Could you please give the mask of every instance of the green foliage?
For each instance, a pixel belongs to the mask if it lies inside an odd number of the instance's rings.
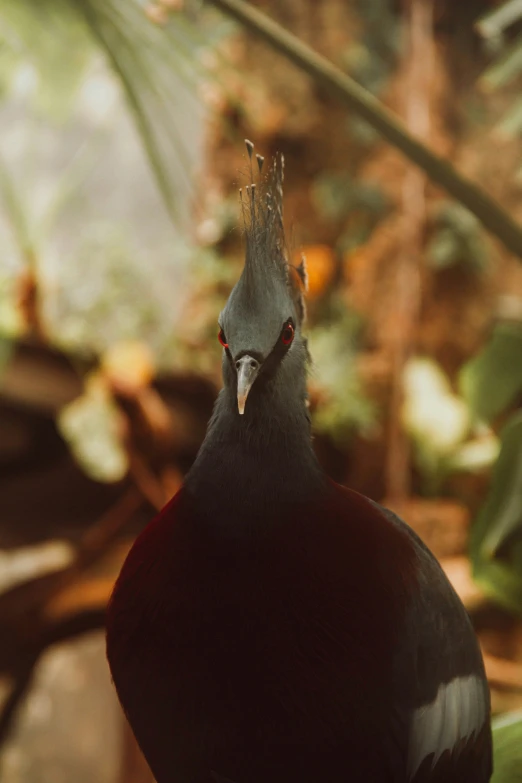
[[[490,45],[490,49],[494,49],[499,52],[495,60],[487,69],[480,79],[480,83],[483,89],[487,91],[499,90],[516,82],[522,74],[522,35],[517,36],[514,41],[508,44],[505,43],[505,31],[522,20],[522,2],[518,0],[509,0],[483,17],[477,24],[477,28],[482,35]],[[513,138],[519,136],[522,132],[522,99],[516,99],[497,126],[497,131],[505,138]]]
[[[358,145],[362,147],[370,147],[377,143],[380,139],[379,135],[375,129],[366,121],[357,115],[350,115],[347,119],[347,126],[352,140]]]
[[[338,251],[343,252],[351,250],[365,243],[369,238],[378,222],[388,209],[389,205],[384,193],[375,184],[362,182],[346,172],[342,173],[326,172],[318,177],[315,181],[312,188],[312,197],[316,208],[326,219],[344,222],[344,229],[340,235],[337,245]]]
[[[309,338],[309,348],[313,358],[312,379],[316,376],[320,379],[320,392],[321,401],[314,415],[314,429],[319,432],[327,433],[340,448],[348,449],[351,436],[357,431],[369,434],[375,426],[377,418],[375,408],[365,393],[358,375],[356,363],[357,347],[357,339],[361,324],[359,318],[340,303],[338,308],[334,306],[332,317],[310,331]]]
[[[390,65],[396,56],[400,52],[402,19],[393,0],[356,0],[357,13],[363,24],[362,37],[371,47],[379,52],[380,56],[386,59]]]
[[[433,269],[440,270],[461,263],[468,265],[474,269],[481,270],[488,264],[488,252],[483,231],[477,218],[466,208],[455,202],[445,202],[439,207],[435,220],[435,230],[427,249],[428,262]]]
[[[68,115],[93,51],[93,45],[85,25],[70,0],[40,0],[34,3],[27,0],[3,0],[0,9],[0,80],[1,90],[4,95],[14,90],[28,96],[37,110],[58,121],[62,121]]]
[[[506,29],[522,17],[522,0],[507,0],[480,18],[476,25],[477,29],[482,36],[487,39],[494,38],[502,35]]]
[[[204,22],[197,26],[181,13],[173,15],[171,21],[163,27],[153,23],[147,18],[142,0],[5,0],[0,9],[0,95],[22,90],[38,109],[57,120],[64,120],[70,113],[96,48],[101,49],[119,80],[171,217],[178,221],[184,209],[177,198],[181,185],[191,190],[190,159],[191,133],[181,132],[180,93],[184,90],[186,98],[200,113],[204,110],[199,100],[197,87],[202,77],[208,78],[208,71],[202,64],[202,52],[229,30],[229,25],[215,24],[205,30]]]
[[[122,85],[154,173],[168,209],[174,220],[180,217],[180,209],[176,196],[176,180],[180,179],[190,186],[187,145],[180,134],[177,96],[180,89],[186,89],[186,79],[194,76],[199,49],[194,31],[181,30],[174,23],[163,29],[148,21],[139,0],[81,0],[75,3],[85,19],[94,37],[105,52]]]
[[[507,110],[502,119],[498,124],[498,132],[506,139],[514,138],[522,134],[522,101],[515,101],[509,110]]]
[[[522,322],[499,322],[494,328],[490,339],[481,352],[465,365],[460,376],[460,388],[473,413],[477,418],[490,422],[511,406],[522,392]]]
[[[470,552],[474,576],[485,592],[511,611],[522,615],[522,411],[512,417],[500,433],[501,446],[500,453],[493,471],[489,494],[472,527],[470,545]]]
[[[351,43],[344,53],[342,64],[351,77],[368,90],[373,93],[378,93],[384,86],[389,76],[389,64],[384,57],[379,56],[375,51],[370,49],[362,42],[358,41],[355,43]]]
[[[522,779],[522,712],[517,712],[497,718],[493,722],[494,768],[494,773],[490,783],[521,783]]]
[[[516,39],[513,44],[505,48],[500,57],[486,71],[481,78],[481,83],[484,88],[492,91],[508,85],[518,77],[522,72],[522,36]]]
[[[353,78],[371,92],[376,94],[386,85],[400,48],[400,17],[390,0],[356,0],[357,14],[362,22],[362,28],[357,41],[350,44],[344,53],[343,65]]]
[[[316,206],[323,216],[329,219],[338,220],[355,211],[365,212],[376,218],[382,215],[388,205],[385,196],[377,186],[359,181],[348,173],[339,173],[325,172],[317,178],[313,185],[312,195]]]
[[[474,575],[487,594],[512,611],[522,614],[522,412],[516,412],[500,432],[500,453],[494,468],[488,497],[474,521],[471,532],[470,551]],[[490,422],[513,407],[522,391],[522,322],[500,322],[495,326],[491,337],[481,353],[468,362],[461,372],[460,387],[475,417]]]

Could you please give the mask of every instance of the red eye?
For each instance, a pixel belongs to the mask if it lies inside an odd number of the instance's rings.
[[[294,328],[291,323],[287,323],[283,329],[281,336],[282,343],[285,345],[290,345],[293,340],[294,336]]]
[[[223,329],[220,329],[218,335],[218,339],[220,343],[225,349],[228,348],[228,343],[226,342],[226,338]]]

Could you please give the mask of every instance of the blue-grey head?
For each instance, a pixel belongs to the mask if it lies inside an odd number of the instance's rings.
[[[244,414],[247,399],[254,386],[276,389],[283,384],[290,384],[303,376],[307,357],[306,341],[300,334],[305,312],[303,299],[306,282],[304,259],[298,267],[290,265],[285,240],[283,220],[283,189],[284,159],[280,153],[274,159],[268,173],[263,176],[263,157],[255,155],[259,174],[258,183],[253,181],[251,164],[251,183],[240,191],[246,246],[246,255],[244,269],[219,318],[219,338],[224,348],[223,371],[225,385],[237,395],[238,414]],[[252,142],[246,141],[247,150],[252,165],[254,160]]]

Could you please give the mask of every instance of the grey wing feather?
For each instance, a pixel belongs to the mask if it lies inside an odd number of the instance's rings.
[[[432,756],[431,766],[434,767],[443,754],[467,743],[478,737],[489,717],[489,700],[485,691],[484,682],[475,675],[464,677],[456,677],[448,683],[440,686],[434,701],[416,709],[412,717],[408,741],[407,772],[409,780],[414,780],[417,772],[425,758]]]
[[[397,661],[398,698],[401,702],[399,723],[402,739],[395,738],[405,749],[407,780],[413,783],[435,780],[457,780],[467,783],[468,778],[455,771],[462,764],[463,770],[474,769],[473,783],[484,783],[490,779],[491,767],[490,698],[480,650],[465,609],[435,558],[414,531],[392,512],[379,506],[390,522],[407,534],[414,545],[419,561],[419,584],[407,617]]]

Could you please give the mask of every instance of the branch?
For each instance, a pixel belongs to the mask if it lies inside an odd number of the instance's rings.
[[[62,570],[42,575],[13,586],[0,595],[0,632],[4,634],[0,648],[0,671],[9,670],[7,662],[12,654],[12,643],[16,640],[6,633],[8,627],[15,628],[21,624],[28,632],[26,636],[31,639],[38,622],[44,616],[47,605],[85,571],[102,557],[124,527],[145,502],[141,493],[131,485],[85,534],[78,546],[73,561]]]
[[[33,657],[20,666],[16,675],[13,687],[0,713],[0,748],[8,736],[19,706],[25,697],[32,683],[34,670],[37,661],[37,657]]]
[[[80,611],[72,616],[66,617],[52,624],[47,628],[39,641],[38,656],[42,654],[48,647],[67,641],[71,641],[84,634],[104,629],[105,624],[106,604],[104,600],[100,605],[88,608]]]
[[[23,661],[19,664],[15,673],[13,687],[0,712],[0,747],[8,737],[19,707],[27,694],[32,683],[35,669],[41,655],[50,646],[65,641],[70,641],[83,634],[103,628],[105,619],[105,604],[103,606],[84,611],[60,621],[49,627],[38,643],[35,649],[25,652]]]
[[[86,534],[71,565],[59,572],[40,577],[11,589],[0,597],[0,604],[3,609],[0,613],[3,644],[0,655],[0,671],[14,678],[14,685],[0,713],[0,747],[7,737],[20,704],[25,697],[32,683],[34,669],[41,655],[48,647],[104,627],[107,595],[103,594],[101,599],[86,607],[81,606],[75,613],[56,618],[52,603],[53,597],[64,596],[64,591],[84,571],[103,556],[122,528],[143,503],[143,496],[135,487],[131,487],[100,519]]]
[[[429,177],[470,210],[492,234],[496,236],[510,250],[522,260],[522,228],[491,198],[480,188],[458,173],[448,162],[431,151],[408,133],[401,122],[373,96],[333,64],[258,10],[242,0],[206,0],[211,4],[244,25],[249,30],[262,38],[363,118],[390,143],[398,149],[411,161],[425,171]]]

